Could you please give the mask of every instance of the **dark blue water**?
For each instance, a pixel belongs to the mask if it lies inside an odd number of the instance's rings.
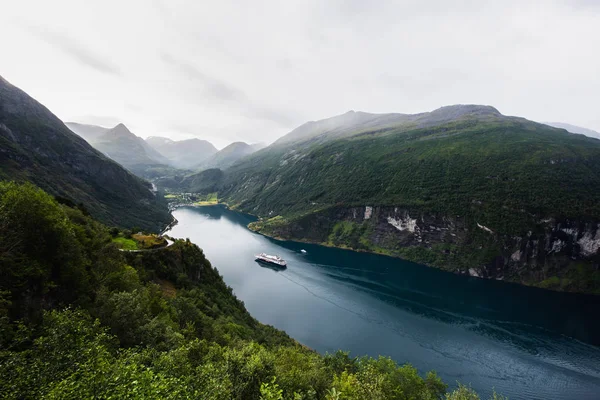
[[[169,234],[176,237],[187,238],[200,246],[253,316],[259,320],[283,330],[302,343],[322,353],[339,349],[349,350],[354,355],[388,355],[400,363],[410,362],[422,372],[434,369],[451,386],[457,381],[469,384],[485,396],[493,389],[514,399],[600,399],[600,297],[558,293],[506,283],[455,275],[398,259],[307,244],[277,241],[255,234],[245,227],[253,218],[215,205],[211,207],[177,209],[174,213],[179,222]],[[253,255],[260,252],[280,255],[289,262],[286,271],[276,271],[254,262]]]

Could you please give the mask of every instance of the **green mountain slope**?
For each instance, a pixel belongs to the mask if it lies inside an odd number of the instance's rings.
[[[372,135],[384,133],[388,131],[397,132],[401,130],[405,130],[435,126],[454,121],[461,118],[476,118],[480,120],[486,120],[498,118],[502,115],[494,108],[490,106],[468,105],[454,105],[440,108],[431,112],[416,114],[400,114],[396,113],[382,114],[374,114],[363,112],[350,111],[344,114],[318,121],[311,121],[302,125],[275,142],[272,147],[306,146],[307,144],[322,143],[338,139],[345,138],[368,132]]]
[[[196,169],[202,169],[215,168],[226,169],[228,168],[243,158],[261,149],[255,145],[250,145],[244,142],[234,142],[219,151],[201,163],[195,166]]]
[[[209,142],[205,140],[196,139],[192,139],[177,141],[162,137],[150,137],[145,140],[151,147],[169,160],[169,164],[177,168],[181,168],[185,169],[194,167],[217,153],[217,149]]]
[[[298,344],[282,332],[258,322],[246,310],[197,246],[185,240],[177,240],[172,246],[152,251],[133,253],[119,251],[112,239],[119,231],[109,230],[80,211],[58,203],[49,195],[29,184],[19,185],[0,182],[0,305],[0,396],[7,399],[82,399],[87,398],[252,400],[281,399],[347,400],[408,398],[417,400],[452,399],[480,399],[471,389],[460,387],[445,397],[446,386],[433,371],[422,377],[411,365],[399,366],[389,358],[354,358],[343,352],[322,356]]]
[[[134,176],[93,148],[84,140],[72,132],[55,116],[48,110],[29,96],[0,77],[0,179],[6,179],[33,182],[54,195],[64,197],[76,203],[82,203],[91,214],[105,223],[121,226],[136,226],[157,230],[171,220],[166,207],[153,192],[150,184]]]
[[[519,118],[504,116],[489,106],[452,106],[414,116],[394,114],[383,117],[361,113],[355,130],[346,115],[339,117],[342,125],[311,123],[316,130],[295,131],[226,171],[218,186],[219,198],[245,211],[265,217],[253,227],[266,234],[400,256],[457,272],[566,290],[600,291],[600,280],[594,266],[599,262],[600,178],[600,141]]]

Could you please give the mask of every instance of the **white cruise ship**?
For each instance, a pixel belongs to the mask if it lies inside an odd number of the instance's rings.
[[[286,261],[280,257],[276,255],[269,255],[265,253],[261,253],[261,254],[255,256],[255,261],[267,263],[277,265],[277,266],[285,268],[287,265]]]

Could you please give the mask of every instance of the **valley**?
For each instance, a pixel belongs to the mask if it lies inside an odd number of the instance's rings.
[[[293,399],[363,399],[376,389],[381,400],[409,392],[419,399],[503,398],[544,399],[595,398],[598,390],[598,325],[592,317],[600,291],[600,207],[600,141],[517,117],[507,117],[491,106],[455,105],[420,114],[374,114],[354,112],[302,125],[267,147],[237,142],[218,150],[207,141],[136,137],[123,123],[110,128],[69,123],[77,136],[43,106],[2,79],[0,87],[0,128],[3,159],[0,173],[0,240],[0,273],[9,278],[0,285],[0,391],[14,394],[12,398],[64,397],[67,390],[83,398],[112,391],[101,376],[123,381],[118,390],[143,390],[144,398],[187,397],[213,392],[213,398]],[[254,266],[253,254],[266,250],[286,255],[290,268],[278,272]],[[58,356],[44,362],[46,349],[79,361],[67,364]]]
[[[597,109],[600,86],[600,9],[598,0],[414,1],[273,1],[57,1],[28,0],[3,3],[0,13],[2,56],[0,76],[0,400],[192,400],[600,400],[600,115]]]
[[[225,170],[213,169],[160,183],[169,190],[203,194],[218,193],[219,200],[235,208],[261,217],[251,228],[265,235],[396,256],[462,274],[514,282],[557,290],[596,293],[600,290],[599,254],[600,240],[600,208],[596,199],[600,197],[600,141],[520,118],[504,116],[490,106],[450,106],[428,113],[413,115],[352,113],[303,125],[270,146],[242,160]]]
[[[385,352],[398,362],[407,359],[420,370],[434,369],[452,387],[457,380],[469,384],[484,398],[491,394],[491,387],[511,399],[593,399],[600,386],[598,374],[600,326],[595,319],[593,310],[600,304],[600,297],[556,292],[496,281],[457,275],[394,258],[269,238],[254,233],[245,227],[256,218],[219,206],[207,207],[182,207],[173,212],[179,223],[167,233],[179,238],[188,237],[195,243],[204,243],[203,250],[248,309],[258,320],[285,331],[301,343],[322,353],[336,351],[340,346],[354,354],[376,356]],[[287,269],[274,271],[255,262],[253,255],[263,251],[282,256],[288,263]]]

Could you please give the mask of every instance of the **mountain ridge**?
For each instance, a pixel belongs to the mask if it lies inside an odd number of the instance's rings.
[[[109,128],[96,125],[85,124],[74,122],[65,122],[65,125],[72,131],[83,138],[89,143],[93,145],[94,142],[101,136],[109,130],[111,129]]]
[[[251,145],[245,142],[239,141],[232,143],[220,150],[204,161],[193,168],[194,169],[204,169],[217,168],[224,169],[228,168],[236,163],[241,159],[263,148],[263,144],[255,144]]]
[[[168,138],[157,136],[146,138],[146,143],[156,151],[168,159],[170,164],[175,167],[185,169],[194,167],[207,159],[219,151],[208,141],[197,138],[176,141]]]
[[[494,107],[469,105],[444,107],[433,112],[413,115],[397,114],[376,115],[348,113],[325,120],[297,128],[272,145],[243,159],[222,173],[208,172],[186,177],[182,184],[209,190],[230,206],[263,218],[252,228],[271,236],[393,255],[456,272],[494,279],[502,279],[562,290],[600,292],[600,279],[593,266],[600,261],[600,206],[595,199],[600,198],[600,143],[596,140],[521,118],[501,115]]]
[[[413,114],[393,113],[386,113],[378,114],[352,110],[336,116],[316,121],[310,121],[302,125],[275,141],[273,145],[284,145],[294,143],[300,143],[320,137],[326,140],[333,138],[349,137],[363,130],[372,130],[403,126],[407,128],[421,128],[431,126],[466,116],[491,117],[498,117],[503,116],[497,109],[491,106],[467,104],[460,104],[456,105],[444,106],[429,112]]]
[[[31,181],[56,196],[63,197],[77,203],[81,203],[95,217],[106,223],[121,226],[138,226],[157,231],[171,220],[165,205],[153,192],[150,184],[133,175],[95,149],[85,140],[73,132],[48,109],[3,78],[0,82],[0,167],[0,179],[23,181]]]
[[[600,139],[600,132],[594,131],[594,130],[578,126],[566,123],[556,122],[544,122],[544,124],[558,128],[567,130],[568,132],[576,134],[582,134],[593,138]]]
[[[147,169],[164,167],[168,163],[167,159],[151,147],[141,138],[132,133],[123,123],[119,123],[114,127],[108,130],[94,141],[93,146],[129,170],[140,176],[144,176]]]

